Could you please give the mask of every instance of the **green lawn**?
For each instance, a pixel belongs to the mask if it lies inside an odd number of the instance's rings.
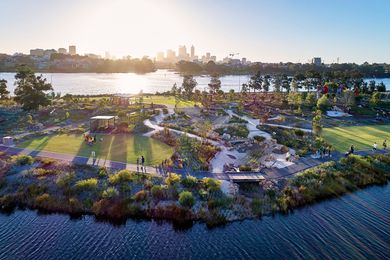
[[[332,144],[335,149],[341,152],[346,152],[353,143],[356,150],[362,150],[371,149],[374,142],[377,142],[378,148],[382,148],[382,144],[384,139],[388,139],[388,146],[390,143],[390,125],[370,125],[366,126],[339,127],[323,128],[323,137],[328,143]]]
[[[103,159],[131,163],[136,164],[136,158],[142,155],[145,157],[145,165],[155,165],[160,164],[162,160],[170,158],[173,153],[173,148],[152,138],[136,135],[127,135],[123,134],[117,135],[97,135],[97,140],[91,147],[84,142],[82,135],[76,135],[60,134],[62,135],[46,136],[25,141],[17,145],[18,147],[62,153],[87,157],[91,157],[91,152],[95,151],[97,157]],[[99,140],[103,137],[103,141]]]
[[[144,102],[146,103],[150,103],[166,105],[170,105],[175,106],[176,103],[175,98],[174,96],[166,96],[156,95],[153,95],[149,96],[145,96],[144,98]],[[196,102],[192,101],[180,100],[178,104],[178,108],[194,107],[195,103]]]

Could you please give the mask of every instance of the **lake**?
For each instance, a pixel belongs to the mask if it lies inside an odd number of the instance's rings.
[[[326,258],[351,259],[390,259],[390,185],[381,187],[373,187],[335,199],[300,209],[289,215],[277,215],[273,217],[264,217],[260,220],[248,220],[229,224],[225,226],[209,230],[204,224],[194,224],[190,229],[176,229],[172,224],[164,222],[128,220],[126,224],[119,226],[97,221],[90,215],[78,220],[72,219],[68,216],[59,214],[43,215],[29,210],[17,211],[10,215],[0,214],[0,259],[166,259],[256,259],[263,258],[270,259],[313,258],[322,259]]]
[[[171,89],[175,82],[179,87],[182,82],[182,77],[178,74],[172,71],[166,70],[158,70],[155,72],[145,74],[125,73],[44,73],[43,76],[47,78],[52,84],[55,92],[59,92],[63,94],[108,94],[123,93],[136,94],[143,90],[144,93],[151,93],[167,91]],[[250,75],[229,75],[221,77],[222,90],[227,92],[231,89],[239,91],[241,84],[248,82]],[[15,73],[0,73],[0,79],[6,79],[8,82],[8,86],[13,94],[14,88],[14,77]],[[198,81],[198,89],[203,90],[207,88],[210,81],[210,76],[198,76],[194,78]],[[376,79],[377,83],[383,81],[387,88],[390,89],[390,78],[384,79]]]

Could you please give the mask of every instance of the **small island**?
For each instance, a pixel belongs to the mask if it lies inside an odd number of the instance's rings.
[[[117,222],[132,218],[162,219],[181,224],[202,221],[211,227],[234,221],[278,213],[287,213],[297,208],[373,185],[384,185],[390,181],[390,156],[386,143],[390,136],[390,95],[381,84],[365,83],[355,74],[339,78],[336,73],[323,75],[312,71],[293,76],[253,74],[249,82],[242,85],[240,92],[222,92],[219,75],[212,75],[207,92],[196,89],[197,83],[192,75],[185,75],[181,86],[174,85],[171,90],[163,93],[127,95],[122,94],[112,95],[83,96],[55,94],[51,85],[41,76],[36,76],[30,68],[22,66],[17,71],[15,93],[10,98],[5,81],[1,81],[0,132],[3,141],[0,147],[0,211],[11,211],[19,206],[51,212],[60,212],[75,215],[92,214],[99,218]]]

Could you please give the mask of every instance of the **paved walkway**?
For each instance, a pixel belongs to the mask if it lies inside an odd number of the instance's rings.
[[[70,162],[76,164],[82,164],[94,166],[104,166],[109,167],[115,169],[127,169],[133,171],[141,171],[140,166],[137,170],[137,164],[127,164],[122,162],[109,160],[98,158],[87,157],[70,155],[68,154],[58,153],[45,151],[41,151],[33,150],[25,148],[9,147],[0,145],[0,151],[5,152],[10,155],[16,155],[21,154],[30,155],[34,157],[41,157],[50,158],[62,161]],[[154,167],[150,166],[146,166],[143,172],[150,173],[156,173],[160,174],[160,171]]]
[[[316,159],[309,157],[299,158],[293,165],[283,168],[268,168],[264,169],[259,172],[223,173],[217,173],[205,171],[189,172],[185,170],[181,169],[174,170],[174,172],[183,176],[191,175],[200,179],[205,177],[209,177],[227,181],[236,178],[238,174],[245,175],[247,179],[251,179],[256,178],[269,180],[289,177],[295,174],[316,166],[328,161],[338,161],[345,155],[339,152],[334,152],[331,157],[320,158]],[[12,155],[24,154],[36,157],[44,157],[78,164],[82,164],[94,166],[104,166],[115,169],[127,169],[133,171],[141,171],[140,166],[137,170],[137,165],[133,164],[129,164],[117,161],[108,160],[97,158],[94,159],[90,157],[77,156],[66,154],[44,151],[40,151],[23,148],[11,147],[0,145],[0,151],[6,152],[7,154]],[[361,151],[356,151],[355,154],[365,156],[369,155],[390,153],[390,150],[379,149],[376,151],[369,150]],[[164,175],[164,174],[159,168],[151,166],[146,166],[144,170],[145,173]]]

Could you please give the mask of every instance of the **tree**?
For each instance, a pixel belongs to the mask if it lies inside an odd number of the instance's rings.
[[[213,74],[211,77],[210,82],[208,85],[210,89],[210,92],[215,93],[217,93],[219,89],[220,91],[221,85],[221,80],[220,80],[218,75],[217,74]]]
[[[3,79],[1,79],[0,82],[0,99],[6,99],[8,96],[10,92],[7,89],[7,81]]]
[[[351,108],[351,107],[355,106],[355,96],[354,92],[350,90],[345,90],[347,91],[344,91],[341,99],[342,103],[346,106]]]
[[[381,98],[381,93],[379,92],[374,92],[371,97],[370,100],[370,105],[373,107],[377,106],[379,103],[381,99],[380,96]]]
[[[255,92],[256,90],[261,91],[263,79],[259,70],[256,74],[251,77],[249,82],[248,83],[249,90],[251,87]]]
[[[273,85],[274,87],[274,91],[276,92],[280,92],[281,88],[281,80],[279,76],[275,76],[274,79]]]
[[[298,92],[298,85],[296,80],[294,79],[293,78],[290,84],[291,88],[293,92]]]
[[[197,83],[193,76],[191,75],[185,75],[183,78],[182,86],[184,91],[184,95],[189,99],[191,98],[193,91],[197,85]]]
[[[229,100],[231,103],[234,99],[235,93],[234,89],[230,89],[229,92]]]
[[[268,92],[269,90],[270,84],[269,80],[269,76],[265,76],[263,82],[262,87],[265,92]]]
[[[323,95],[322,97],[318,99],[317,104],[317,109],[321,110],[319,111],[326,112],[328,110],[329,106],[330,106],[329,101],[326,95]]]
[[[305,100],[307,105],[311,107],[313,107],[314,106],[316,102],[316,98],[314,93],[308,93]]]
[[[322,123],[321,125],[322,117],[322,112],[319,110],[317,110],[314,117],[313,116],[312,125],[313,129],[312,130],[315,135],[319,136],[321,134],[322,130]]]
[[[24,110],[37,110],[41,106],[47,106],[50,104],[50,100],[47,95],[47,91],[52,91],[53,89],[51,84],[46,82],[47,80],[41,75],[36,77],[32,69],[26,66],[22,66],[17,69],[15,77],[16,81],[15,82],[16,87],[14,92],[15,96],[15,101],[21,104]]]

